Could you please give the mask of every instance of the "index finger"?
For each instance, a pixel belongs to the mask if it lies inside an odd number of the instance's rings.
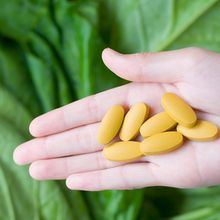
[[[160,85],[152,83],[148,84],[136,83],[129,83],[129,84],[105,91],[82,99],[74,102],[65,106],[51,111],[36,118],[31,122],[29,130],[32,135],[36,137],[46,136],[49,135],[67,130],[84,125],[94,123],[100,121],[107,110],[109,108],[113,105],[118,104],[125,106],[129,106],[137,102],[141,101],[149,104],[152,109],[156,109],[160,108],[160,98],[162,93],[164,92],[162,87]]]

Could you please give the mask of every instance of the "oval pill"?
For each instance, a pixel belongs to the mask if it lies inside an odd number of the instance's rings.
[[[182,145],[183,143],[183,136],[179,132],[173,131],[168,131],[170,132],[165,132],[156,134],[147,138],[143,141],[140,144],[140,151],[145,155],[152,155],[164,153],[172,151],[176,149]]]
[[[98,130],[98,134],[97,138],[99,143],[102,144],[108,144],[117,134],[118,133],[123,121],[124,115],[124,109],[123,107],[119,105],[115,105],[110,108],[105,115],[102,120],[100,126]]]
[[[138,135],[139,131],[140,128],[143,123],[147,117],[149,113],[149,107],[144,103],[138,103],[134,105],[130,109],[125,116],[124,121],[121,128],[119,135],[121,140],[126,141],[130,140],[134,138]]]
[[[166,131],[174,127],[177,123],[165,112],[161,112],[157,114],[148,119],[141,127],[140,130],[141,135],[144,137],[152,136],[152,135]]]
[[[121,162],[125,162],[138,159],[138,158],[142,156],[142,154],[140,151],[140,142],[132,141],[120,141],[107,145],[103,150],[103,154],[106,159],[113,161]]]
[[[197,120],[197,118],[195,113],[193,110],[183,99],[176,95],[172,93],[165,93],[162,98],[162,105],[165,110],[173,120],[174,120],[180,124],[187,127],[191,127],[194,126]]]
[[[210,122],[202,120],[198,120],[195,126],[191,128],[185,127],[181,125],[178,125],[177,127],[177,131],[181,133],[186,137],[191,140],[198,141],[206,141],[213,140],[217,138],[219,134],[219,130],[217,126]]]

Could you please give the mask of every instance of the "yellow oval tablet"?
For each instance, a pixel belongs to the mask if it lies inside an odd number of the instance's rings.
[[[197,118],[195,113],[193,110],[183,99],[176,95],[172,93],[165,93],[162,98],[162,105],[165,110],[173,120],[174,120],[180,124],[187,127],[191,127],[194,126],[197,120]]]
[[[106,159],[113,161],[121,162],[125,162],[138,159],[138,158],[142,156],[141,152],[140,151],[140,142],[130,141],[119,141],[121,142],[116,142],[112,144],[107,145],[103,150],[103,154]]]
[[[201,120],[198,120],[195,126],[191,128],[186,127],[179,125],[177,127],[177,131],[181,133],[186,137],[191,140],[198,141],[207,141],[216,139],[218,137],[219,133],[218,127],[210,122]]]
[[[152,136],[152,135],[166,131],[174,127],[177,123],[165,112],[161,112],[157,114],[148,119],[141,127],[140,130],[141,135],[144,137]]]
[[[183,143],[183,135],[178,132],[172,131],[168,131],[170,132],[165,132],[156,134],[145,139],[145,140],[140,143],[140,151],[145,155],[152,155],[164,153],[172,151],[176,149],[182,145]]]
[[[118,133],[123,121],[124,115],[124,109],[123,107],[119,105],[114,105],[116,106],[112,106],[107,112],[101,122],[98,132],[98,142],[101,144],[108,144],[117,134]]]
[[[140,128],[142,124],[147,117],[149,113],[149,107],[144,103],[138,103],[134,105],[130,109],[125,116],[124,121],[121,128],[119,135],[121,140],[126,141],[130,140],[134,138],[138,135],[139,131]]]

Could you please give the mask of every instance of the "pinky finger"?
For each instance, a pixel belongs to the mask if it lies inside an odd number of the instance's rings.
[[[73,174],[67,178],[66,183],[67,187],[73,190],[78,190],[95,191],[115,189],[129,189],[140,188],[148,186],[155,186],[159,184],[155,178],[151,171],[151,166],[155,166],[154,164],[145,162],[146,163],[134,163],[128,164],[121,166],[103,170],[89,172]]]

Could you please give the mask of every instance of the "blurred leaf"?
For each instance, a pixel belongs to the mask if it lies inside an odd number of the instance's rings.
[[[45,4],[46,6],[48,1],[42,0],[11,0],[9,1],[5,0],[1,0],[0,3],[1,7],[0,18],[0,33],[5,36],[9,38],[17,40],[22,42],[26,40],[28,37],[30,31],[35,28],[39,19],[40,18],[44,16],[46,12],[45,8]]]
[[[57,2],[56,8],[57,8],[56,14],[56,18],[59,25],[62,29],[63,37],[62,54],[63,60],[67,67],[69,75],[79,98],[110,88],[117,85],[120,85],[123,81],[109,72],[100,61],[101,59],[101,52],[104,47],[103,43],[97,32],[98,28],[97,20],[98,12],[98,7],[96,3],[92,1],[85,1],[85,3],[74,2],[68,3],[62,0]],[[84,16],[86,10],[89,15],[93,14],[93,20],[88,19],[89,16]]]
[[[34,181],[29,177],[27,169],[16,166],[12,160],[12,153],[15,146],[29,138],[28,131],[28,124],[32,118],[41,113],[68,103],[79,98],[126,83],[105,68],[101,60],[101,53],[104,47],[111,47],[125,53],[147,51],[157,51],[192,46],[200,46],[220,52],[219,32],[220,28],[220,0],[197,0],[193,1],[183,0],[119,0],[78,0],[74,1],[60,0],[13,0],[9,1],[0,0],[1,9],[0,15],[0,153],[0,219],[58,219],[81,219],[85,220],[94,219],[119,220],[152,219],[156,220],[170,218],[178,220],[219,219],[220,187],[213,187],[189,190],[181,190],[164,187],[153,187],[140,190],[89,192],[69,191],[62,181],[48,181],[40,182]]]
[[[19,133],[25,137],[29,137],[27,136],[27,132],[28,126],[32,118],[27,109],[19,103],[19,100],[16,100],[13,95],[8,92],[7,90],[2,87],[0,87],[0,116],[9,122],[15,127],[18,129]],[[16,113],[15,115],[15,111],[16,109]]]
[[[220,52],[220,42],[219,38],[220,32],[220,21],[219,23],[220,15],[219,13],[220,9],[220,1],[217,1],[217,4],[216,4],[212,7],[208,9],[206,13],[198,19],[183,33],[174,41],[169,45],[168,49],[173,49],[193,46],[205,48],[218,52]]]
[[[106,191],[87,193],[87,196],[89,204],[91,208],[92,216],[94,216],[94,219],[100,219],[104,218],[107,220],[125,220],[123,219],[129,220],[133,220],[138,218],[139,212],[140,207],[143,201],[143,190],[134,190],[118,191],[106,190]],[[96,208],[99,207],[98,209]]]
[[[28,111],[32,114],[31,117],[35,116],[39,112],[40,108],[39,104],[37,103],[38,99],[36,92],[33,88],[33,83],[28,68],[27,63],[25,59],[25,55],[21,48],[14,41],[10,41],[6,39],[0,39],[0,86],[7,88],[7,90],[11,92],[14,97],[26,107]]]
[[[197,0],[193,1],[183,0],[175,1],[177,0],[158,0],[154,1],[148,0],[123,0],[119,1],[115,0],[110,0],[106,1],[103,1],[103,6],[107,9],[102,10],[103,14],[106,10],[108,18],[111,22],[108,26],[102,25],[106,28],[102,31],[111,37],[107,40],[111,47],[116,48],[124,52],[157,51],[165,49],[167,47],[182,34],[186,32],[189,27],[193,24],[215,4],[219,0]],[[192,40],[189,38],[188,43]],[[104,24],[105,19],[102,19]],[[199,28],[198,31],[202,31]]]
[[[14,99],[1,90],[0,94],[5,95],[2,97],[7,98],[8,103],[12,103],[7,107],[14,107],[13,103],[15,103],[17,112],[22,119],[20,122],[19,127],[14,126],[18,120],[12,121],[7,118],[3,117],[2,110],[5,103],[0,101],[0,142],[0,181],[1,185],[0,190],[0,198],[1,196],[0,205],[0,219],[7,219],[11,220],[16,219],[58,219],[56,220],[65,219],[79,219],[79,215],[85,220],[89,219],[86,213],[84,213],[85,210],[82,198],[80,197],[79,193],[69,193],[76,197],[74,201],[70,204],[65,194],[60,186],[59,182],[51,181],[40,182],[32,180],[28,174],[28,169],[22,169],[12,162],[12,158],[13,148],[25,140],[20,128],[26,125],[26,113],[23,107],[18,103],[13,100]],[[10,114],[13,109],[8,108]],[[77,207],[73,211],[72,207]]]

